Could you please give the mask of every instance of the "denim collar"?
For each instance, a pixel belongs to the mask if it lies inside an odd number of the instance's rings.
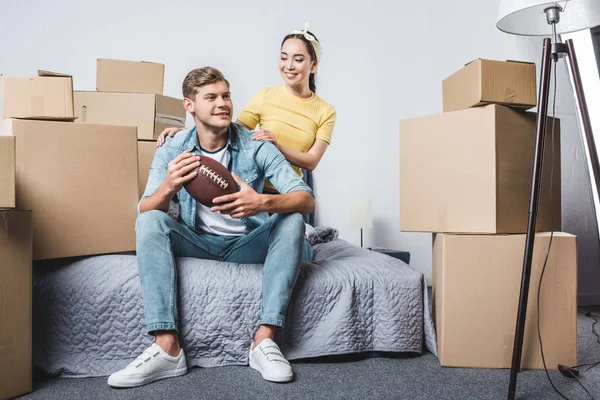
[[[231,123],[228,129],[227,136],[228,134],[227,147],[230,150],[238,151],[239,147],[238,129],[235,123]],[[195,126],[190,131],[190,137],[186,148],[190,151],[196,150],[200,151],[200,146],[198,138],[197,131]]]

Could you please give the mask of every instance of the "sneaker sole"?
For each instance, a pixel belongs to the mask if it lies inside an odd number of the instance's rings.
[[[110,386],[116,388],[129,388],[141,386],[160,380],[180,376],[187,374],[187,368],[188,367],[170,371],[166,371],[158,373],[140,380],[140,381],[109,383]]]
[[[249,366],[253,369],[260,373],[263,378],[264,379],[268,381],[279,383],[283,383],[290,382],[293,378],[293,374],[281,376],[273,375],[266,374],[259,365],[254,362],[250,359],[249,362]]]

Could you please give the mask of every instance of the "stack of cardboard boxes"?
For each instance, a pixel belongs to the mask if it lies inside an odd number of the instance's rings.
[[[163,96],[164,74],[164,65],[150,62],[139,62],[103,59],[98,59],[97,66],[97,91],[76,91],[74,95],[76,122],[90,124],[124,125],[137,127],[138,150],[140,177],[139,175],[139,197],[143,194],[148,176],[148,171],[156,149],[156,140],[159,134],[167,127],[185,127],[186,113],[181,99]]]
[[[138,175],[136,128],[123,126],[87,125],[74,123],[72,77],[55,74],[41,73],[38,77],[2,76],[3,119],[0,123],[0,135],[6,143],[12,143],[13,161],[0,171],[4,201],[0,206],[33,211],[33,259],[38,260],[135,250],[134,226],[136,215]]]
[[[165,126],[183,126],[185,113],[180,100],[162,96],[164,66],[156,64],[98,60],[97,92],[73,92],[73,81],[71,76],[39,70],[37,77],[2,76],[2,120],[0,124],[0,399],[10,398],[32,391],[31,303],[32,261],[39,260],[121,252],[135,250],[135,223],[140,192],[145,185],[156,142],[138,142],[138,138],[152,141]]]
[[[511,363],[528,215],[534,148],[536,113],[523,111],[536,105],[535,65],[529,63],[476,60],[443,81],[443,114],[403,120],[400,124],[400,205],[401,231],[433,232],[433,301],[438,343],[438,354],[441,365],[460,367],[509,368]],[[565,233],[555,233],[544,277],[540,302],[540,323],[547,367],[556,369],[558,364],[575,365],[577,352],[576,269],[575,237]],[[548,120],[543,176],[522,359],[522,368],[543,368],[538,341],[536,299],[539,280],[550,237],[549,231],[561,232],[560,125],[558,120]],[[555,121],[554,138],[550,133]]]

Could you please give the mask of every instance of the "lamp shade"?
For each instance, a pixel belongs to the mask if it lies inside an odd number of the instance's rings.
[[[371,199],[362,198],[364,199],[356,199],[351,203],[351,207],[350,224],[352,228],[366,229],[371,228],[373,223],[372,214],[372,206]]]
[[[508,33],[527,36],[548,36],[552,34],[552,26],[547,22],[544,10],[550,6],[557,4],[564,10],[560,12],[560,20],[556,25],[557,34],[572,32],[592,28],[600,25],[600,0],[566,0],[560,1],[520,0],[500,0],[497,28]]]

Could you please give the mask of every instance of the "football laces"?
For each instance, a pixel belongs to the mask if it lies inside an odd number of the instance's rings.
[[[199,173],[200,173],[208,178],[212,180],[223,189],[227,189],[228,185],[227,181],[224,179],[218,174],[206,165],[202,165],[199,169]]]

